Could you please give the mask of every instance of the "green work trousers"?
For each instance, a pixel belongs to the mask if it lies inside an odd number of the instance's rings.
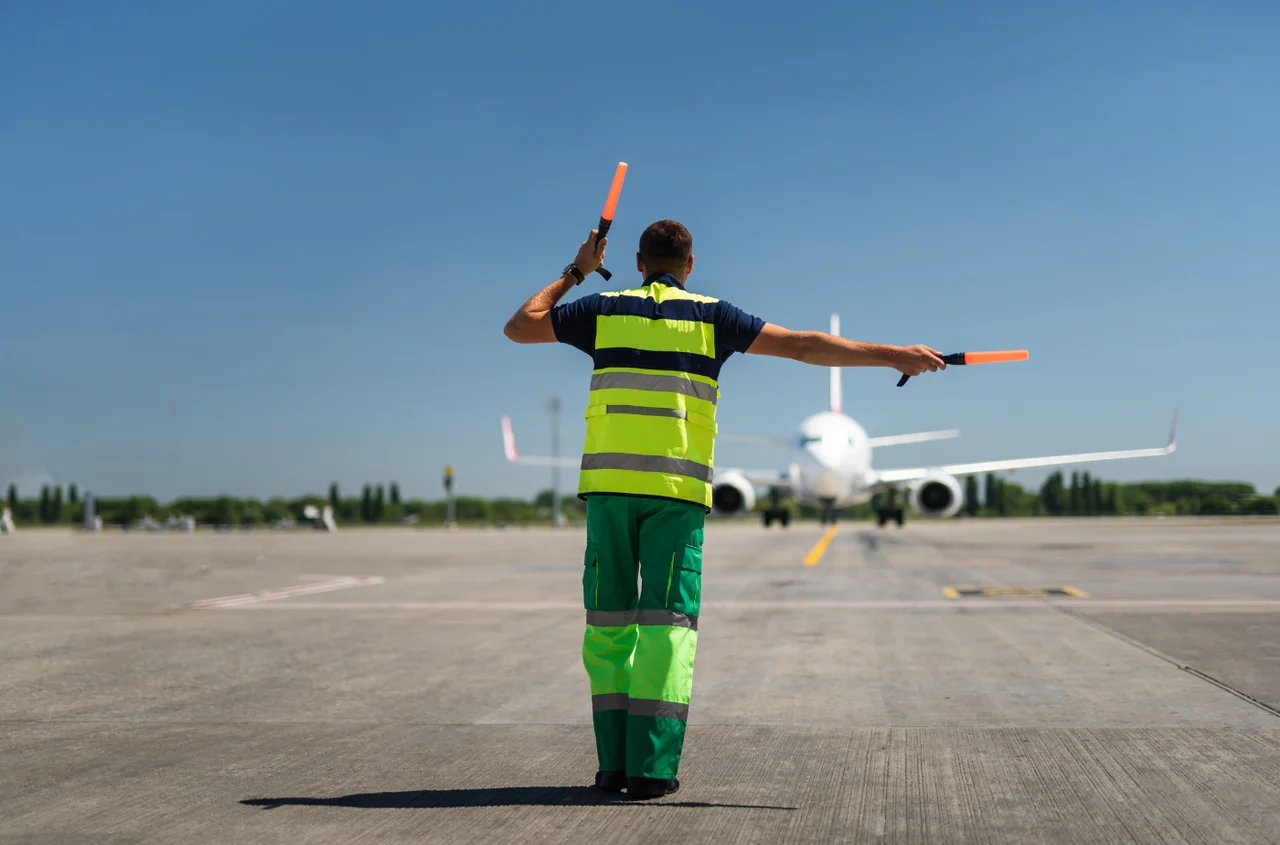
[[[697,505],[652,498],[594,495],[587,498],[587,544],[583,577],[583,600],[587,615],[582,654],[592,693],[593,722],[600,771],[623,771],[630,777],[675,778],[682,751],[692,687],[700,597],[705,509]]]

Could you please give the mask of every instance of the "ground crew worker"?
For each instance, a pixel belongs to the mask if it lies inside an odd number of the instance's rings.
[[[913,376],[946,368],[937,351],[927,346],[900,347],[863,343],[820,332],[792,332],[746,313],[723,300],[688,292],[684,286],[694,266],[691,235],[681,223],[666,219],[650,225],[641,236],[635,262],[644,284],[632,290],[592,294],[561,306],[557,302],[603,263],[607,237],[596,243],[594,229],[558,279],[528,300],[508,321],[504,334],[518,343],[563,342],[593,356],[579,492],[587,507],[587,542],[582,582],[586,621],[582,656],[590,684],[598,764],[595,786],[611,794],[625,790],[631,798],[654,798],[675,792],[691,696],[700,607],[704,518],[711,508],[717,381],[721,365],[735,352],[776,356],[822,366],[883,366]]]

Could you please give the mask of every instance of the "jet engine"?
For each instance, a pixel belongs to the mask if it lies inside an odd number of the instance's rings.
[[[914,511],[922,515],[933,518],[948,518],[957,513],[963,505],[964,499],[962,489],[958,481],[952,476],[940,473],[926,476],[912,483],[909,494],[909,502]]]
[[[714,512],[724,515],[731,515],[753,510],[756,500],[755,487],[739,472],[730,471],[718,476],[714,479],[712,493],[712,504]]]

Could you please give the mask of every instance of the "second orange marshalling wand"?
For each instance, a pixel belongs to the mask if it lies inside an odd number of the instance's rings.
[[[1009,350],[1005,351],[990,351],[954,353],[942,356],[942,360],[949,366],[954,365],[980,364],[1019,361],[1027,360],[1029,356],[1028,350]],[[905,385],[910,376],[903,374],[898,383],[898,387]]]

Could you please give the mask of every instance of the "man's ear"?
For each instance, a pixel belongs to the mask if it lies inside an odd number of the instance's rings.
[[[636,268],[638,272],[643,276],[647,275],[646,274],[644,263],[640,253],[637,250],[636,257]]]
[[[687,259],[685,271],[686,277],[691,275],[694,265],[694,255],[691,253],[688,259]]]

